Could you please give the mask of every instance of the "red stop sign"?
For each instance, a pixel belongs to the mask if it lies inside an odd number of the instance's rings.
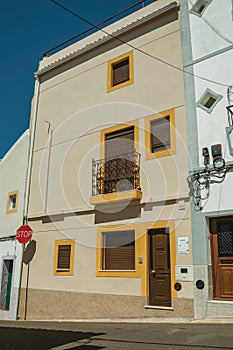
[[[21,225],[23,226],[20,226],[16,232],[16,239],[17,239],[19,243],[27,243],[32,237],[32,228],[31,230],[30,226],[26,225]]]

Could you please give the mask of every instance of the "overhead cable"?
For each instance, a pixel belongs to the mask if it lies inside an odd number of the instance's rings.
[[[136,47],[128,42],[114,35],[109,33],[104,29],[100,28],[99,26],[94,24],[85,18],[79,15],[55,0],[49,0],[67,12],[96,29],[103,32],[105,34],[116,40],[145,55],[149,57],[158,61],[159,62],[179,71],[184,72],[182,73],[188,74],[205,81],[218,85],[222,86],[229,87],[229,85],[222,83],[218,82],[214,80],[197,75],[191,72],[185,71],[184,69],[172,64],[145,51],[141,49]]]

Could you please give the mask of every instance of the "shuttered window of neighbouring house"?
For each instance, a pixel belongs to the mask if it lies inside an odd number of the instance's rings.
[[[160,118],[151,121],[151,149],[152,153],[162,151],[171,148],[170,126],[170,118],[171,117],[168,116]]]
[[[103,233],[103,270],[135,270],[135,232],[132,230],[128,231],[109,232]]]
[[[71,248],[71,245],[59,245],[58,248],[58,253],[57,268],[57,272],[69,271],[70,269]]]
[[[120,62],[114,63],[112,66],[112,85],[115,86],[129,80],[130,79],[129,66],[129,57],[127,57],[127,58]]]

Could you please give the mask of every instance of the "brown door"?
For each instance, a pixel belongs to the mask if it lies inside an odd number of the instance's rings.
[[[150,253],[149,272],[149,304],[153,306],[162,306],[167,307],[171,306],[171,287],[170,264],[170,248],[169,233],[169,229],[165,228],[161,228],[157,229],[150,229],[148,233],[149,235],[149,249]]]
[[[214,299],[221,300],[233,300],[233,217],[222,217],[218,218],[210,219],[211,246],[212,252],[212,261],[213,283]]]

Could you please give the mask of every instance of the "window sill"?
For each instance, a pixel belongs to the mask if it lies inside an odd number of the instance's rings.
[[[100,277],[121,278],[139,278],[141,277],[140,272],[139,270],[97,270],[96,273],[96,277]]]
[[[174,311],[174,308],[172,307],[155,306],[149,305],[144,306],[145,309],[152,309],[163,310]]]
[[[92,205],[96,205],[113,203],[123,201],[142,200],[142,192],[138,190],[130,190],[132,191],[118,192],[110,193],[93,196],[90,199],[90,204]]]

